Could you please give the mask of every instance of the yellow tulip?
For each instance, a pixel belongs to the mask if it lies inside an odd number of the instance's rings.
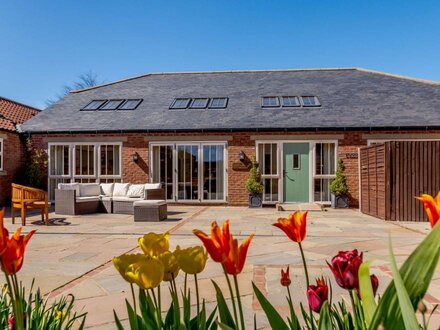
[[[147,257],[144,259],[137,263],[130,265],[126,273],[127,276],[142,289],[151,289],[159,286],[162,281],[164,277],[164,267],[161,261],[156,258],[152,257]]]
[[[124,254],[118,257],[114,257],[112,261],[113,261],[114,266],[116,269],[126,281],[130,283],[134,283],[133,279],[131,277],[127,276],[127,272],[130,265],[134,264],[146,259],[147,258],[145,255],[141,254]]]
[[[164,252],[169,250],[169,232],[158,234],[151,232],[146,234],[138,240],[139,245],[145,254],[151,256],[157,256]]]
[[[203,271],[205,267],[208,256],[206,250],[202,246],[198,246],[182,249],[178,245],[174,253],[175,257],[176,256],[179,267],[187,274],[197,274]]]
[[[171,280],[176,278],[178,274],[180,269],[178,264],[177,259],[173,253],[169,251],[166,251],[158,256],[158,261],[159,259],[162,263],[164,267],[164,281],[171,281]]]

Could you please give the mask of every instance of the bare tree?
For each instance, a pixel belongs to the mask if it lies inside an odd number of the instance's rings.
[[[74,82],[70,85],[64,85],[61,92],[53,99],[47,99],[45,103],[48,107],[49,106],[56,102],[60,99],[67,95],[70,91],[93,87],[102,83],[103,82],[98,80],[98,76],[95,72],[90,71],[89,72],[79,75],[77,81]]]

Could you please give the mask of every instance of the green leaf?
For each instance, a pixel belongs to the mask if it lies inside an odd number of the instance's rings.
[[[327,301],[325,301],[321,308],[319,321],[318,326],[318,330],[323,330],[332,329],[332,324],[330,316],[329,305]]]
[[[369,269],[369,263],[363,262],[359,268],[358,275],[359,273],[359,283],[360,291],[362,296],[362,300],[364,311],[365,319],[367,326],[369,325],[377,307],[371,282],[370,274]]]
[[[419,325],[409,296],[407,292],[401,276],[398,269],[393,251],[391,238],[389,235],[389,252],[394,282],[396,288],[399,304],[402,312],[403,320],[406,329],[418,329]]]
[[[253,289],[258,300],[265,313],[270,325],[272,329],[289,329],[288,326],[277,311],[261,292],[258,288],[254,283],[252,283],[253,287]]]
[[[131,330],[138,330],[138,320],[137,316],[134,311],[127,299],[126,300],[125,299],[126,303],[127,312]]]
[[[235,327],[233,328],[219,321],[216,321],[216,322],[221,329],[224,330],[235,330]]]
[[[216,322],[223,330],[222,326],[226,326],[235,329],[237,328],[228,307],[225,299],[221,290],[217,284],[213,281],[212,282],[216,291],[217,306],[218,308],[220,318],[220,322]]]
[[[420,244],[400,268],[400,274],[412,304],[413,310],[415,310],[419,302],[425,295],[434,273],[440,256],[440,226],[438,225],[433,228],[431,232]],[[393,280],[388,287],[380,300],[377,308],[370,325],[370,329],[376,329],[381,323],[388,330],[399,330],[404,328],[404,324],[401,309],[400,309],[395,285]]]
[[[114,309],[113,311],[114,317],[117,329],[120,330],[124,330],[124,329]]]

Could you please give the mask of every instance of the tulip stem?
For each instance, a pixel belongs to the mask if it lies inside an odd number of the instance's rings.
[[[184,294],[186,298],[187,296],[187,273],[185,273],[184,286]]]
[[[158,316],[159,328],[161,328],[162,324],[162,319],[161,302],[161,288],[160,283],[158,287],[157,286],[158,292]],[[153,290],[154,292],[154,289]]]
[[[234,315],[235,322],[237,327],[238,327],[238,321],[236,305],[233,291],[231,283],[228,275],[226,271],[225,267],[222,262],[222,265],[227,282],[229,289],[232,302]]]
[[[132,296],[134,309],[136,316],[137,314],[137,309],[135,295],[133,283],[130,283]]]
[[[238,283],[237,276],[238,275],[234,275],[234,284],[236,289],[236,293],[238,304],[240,316],[241,325],[241,329],[244,330],[245,330],[245,325],[243,311],[241,300]]]
[[[12,274],[11,276],[13,287],[14,285],[15,297],[16,309],[15,322],[16,328],[14,329],[20,330],[24,329],[23,318],[23,310],[22,301],[19,289],[18,282],[16,275],[17,274]]]
[[[301,242],[298,242],[299,247],[301,255],[305,273],[307,289],[306,290],[308,289],[310,284],[308,270],[304,252]],[[313,312],[310,306],[309,304],[310,322],[312,329],[314,329],[314,321]]]
[[[199,294],[199,290],[198,283],[197,274],[194,274],[195,284],[196,293],[197,309],[197,317],[198,323],[197,327],[200,327],[200,309]]]

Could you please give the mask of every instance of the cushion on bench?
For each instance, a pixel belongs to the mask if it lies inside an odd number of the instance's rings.
[[[145,185],[143,184],[130,184],[129,188],[128,186],[127,197],[134,198],[144,198],[145,192]]]
[[[101,191],[100,194],[106,196],[110,197],[113,196],[114,187],[114,183],[101,183],[100,186]]]
[[[79,183],[59,183],[58,185],[58,189],[61,190],[75,190],[76,192],[76,196],[80,196],[80,192]]]
[[[138,207],[153,206],[158,206],[166,204],[166,201],[164,200],[143,200],[139,201],[136,201],[133,203],[134,207]]]
[[[127,196],[127,192],[130,184],[128,183],[115,183],[114,185],[113,196],[116,197],[125,197]]]
[[[101,195],[101,190],[99,184],[97,183],[83,183],[79,185],[80,191],[80,196],[83,197],[88,197],[92,196],[99,197],[100,193]]]
[[[88,202],[92,202],[99,201],[99,197],[97,196],[87,196],[85,197],[77,197],[76,200],[77,203]]]
[[[160,189],[161,187],[161,183],[147,183],[146,182],[145,187],[146,190],[151,189]]]

